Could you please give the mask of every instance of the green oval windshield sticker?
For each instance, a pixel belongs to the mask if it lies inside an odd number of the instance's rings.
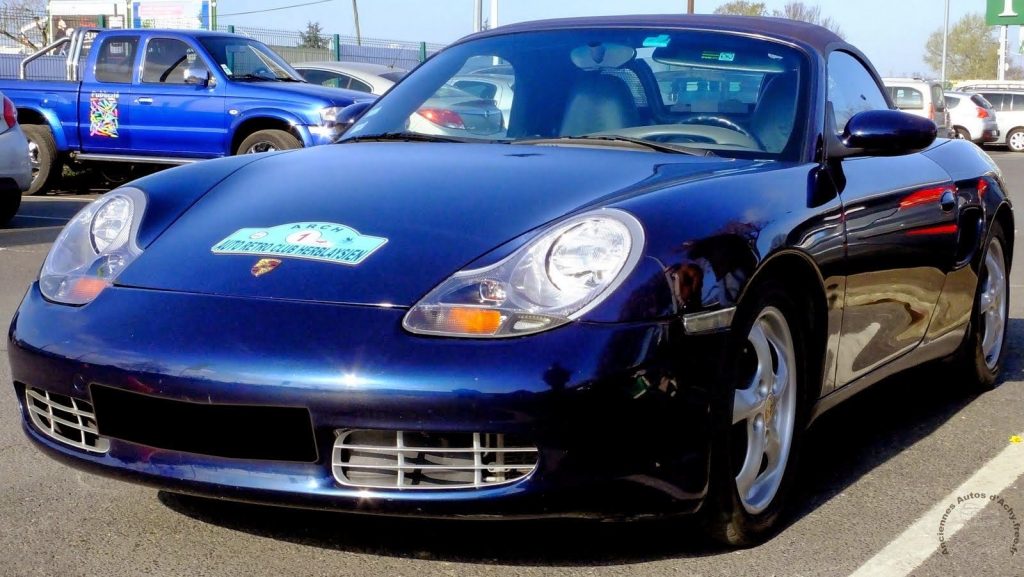
[[[215,254],[253,255],[311,260],[347,265],[358,265],[387,242],[387,238],[363,235],[350,227],[335,223],[313,222],[283,224],[267,228],[243,228],[233,233],[213,246],[210,251]]]

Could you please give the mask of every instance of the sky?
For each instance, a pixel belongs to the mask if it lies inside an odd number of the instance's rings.
[[[924,46],[930,33],[943,27],[945,0],[804,0],[807,5],[820,4],[824,16],[830,16],[838,22],[847,40],[865,53],[884,77],[917,74],[936,76],[923,61]],[[358,0],[360,27],[363,36],[381,39],[449,43],[473,31],[474,0]],[[217,0],[218,23],[298,31],[304,29],[308,21],[319,22],[325,32],[354,36],[355,28],[351,0],[327,0],[315,4],[280,10],[232,16],[232,13],[257,11],[316,1],[312,0]],[[591,15],[680,13],[686,10],[687,0],[499,0],[498,24],[549,18]],[[986,0],[950,0],[950,26],[967,13],[985,11]],[[695,0],[697,13],[710,13],[725,1],[721,0]],[[1017,31],[1011,29],[1012,64],[1024,65],[1024,57],[1017,55],[1016,45]],[[782,8],[786,0],[763,0],[770,10]],[[484,0],[484,18],[488,17],[491,0]]]

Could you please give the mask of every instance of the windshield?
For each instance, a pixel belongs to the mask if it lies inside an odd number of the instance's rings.
[[[204,37],[199,40],[223,72],[232,80],[265,81],[302,81],[302,77],[284,60],[262,43],[249,39],[225,36],[223,37]]]
[[[593,29],[532,32],[486,38],[453,46],[429,60],[382,98],[345,135],[345,139],[404,133],[431,134],[483,141],[564,144],[582,144],[579,139],[616,137],[709,150],[720,156],[789,159],[800,156],[807,106],[807,60],[800,51],[779,43],[718,32],[653,29]]]

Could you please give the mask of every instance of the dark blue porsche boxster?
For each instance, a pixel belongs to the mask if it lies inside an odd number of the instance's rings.
[[[372,106],[352,106],[338,120],[351,125],[336,146],[222,159],[169,170],[109,192],[78,214],[61,233],[11,324],[9,356],[27,435],[42,451],[75,467],[180,492],[283,505],[383,514],[437,516],[635,516],[699,513],[716,536],[734,544],[751,544],[771,533],[792,485],[803,432],[818,415],[871,384],[913,365],[944,358],[964,383],[987,388],[998,380],[1004,356],[1014,221],[998,168],[971,142],[937,139],[932,122],[895,111],[875,70],[858,50],[823,28],[791,21],[736,17],[632,16],[520,23],[468,37],[431,58]],[[515,91],[507,117],[495,108],[487,74],[500,75]],[[464,93],[457,110],[426,104],[440,90]]]

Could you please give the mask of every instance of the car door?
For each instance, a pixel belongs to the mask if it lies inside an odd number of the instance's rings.
[[[931,160],[917,153],[895,156],[863,156],[830,163],[842,202],[847,244],[845,305],[837,357],[837,387],[846,384],[911,350],[921,342],[926,332],[948,272],[953,265],[957,232],[955,190],[947,173]],[[851,116],[864,110],[889,108],[882,90],[869,69],[853,54],[836,51],[829,56],[828,99],[834,113],[835,123],[825,129],[840,133]]]
[[[213,70],[201,54],[187,42],[177,38],[151,37],[146,43],[141,68],[140,81],[134,88],[129,104],[134,128],[134,148],[140,154],[182,157],[209,157],[225,155],[230,116],[225,112],[225,84],[216,82],[211,75],[210,84],[187,84],[183,73],[189,67]]]
[[[137,34],[120,34],[103,37],[92,49],[97,53],[92,70],[87,70],[83,77],[78,105],[79,111],[79,135],[83,152],[92,153],[127,153],[133,149],[133,128],[129,102],[131,97],[133,72],[137,63],[139,38]]]

